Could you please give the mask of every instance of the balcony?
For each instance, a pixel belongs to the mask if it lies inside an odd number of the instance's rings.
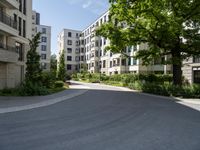
[[[19,7],[19,2],[16,0],[4,0],[2,3],[0,0],[0,4],[7,8],[12,9],[18,9]]]
[[[3,62],[7,62],[14,63],[18,61],[19,55],[15,47],[8,46],[0,42],[0,61]]]
[[[17,36],[18,36],[17,23],[13,18],[5,13],[6,12],[0,11],[0,30],[12,35]]]

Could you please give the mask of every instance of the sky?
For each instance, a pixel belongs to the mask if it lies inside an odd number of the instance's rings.
[[[82,31],[84,29],[94,21],[102,14],[107,10],[109,5],[108,0],[33,0],[33,10],[34,10],[40,13],[40,24],[44,25],[51,26],[52,30],[51,49],[52,54],[56,54],[58,53],[57,42],[57,35],[65,28],[73,29]]]

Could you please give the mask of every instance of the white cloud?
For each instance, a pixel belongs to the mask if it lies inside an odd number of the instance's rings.
[[[108,9],[108,0],[66,0],[67,3],[73,5],[78,5],[84,9],[87,9],[88,11],[92,11],[91,12],[99,15],[104,11]]]
[[[85,2],[82,6],[82,8],[86,9],[87,8],[91,6],[92,5],[92,1],[90,0],[89,1],[88,0],[86,4]]]

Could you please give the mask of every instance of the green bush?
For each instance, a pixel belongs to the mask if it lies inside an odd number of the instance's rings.
[[[54,83],[56,79],[55,75],[51,72],[43,72],[41,75],[41,81],[42,85],[46,87],[46,88],[50,88],[53,87]]]
[[[36,83],[28,82],[29,83],[25,83],[19,87],[18,92],[20,96],[33,96],[37,95],[38,96],[45,95],[49,94],[49,92],[47,88],[41,85]]]
[[[71,80],[72,79],[70,75],[68,74],[66,74],[65,80]]]
[[[55,88],[60,88],[64,86],[64,82],[62,81],[56,81],[54,84]]]

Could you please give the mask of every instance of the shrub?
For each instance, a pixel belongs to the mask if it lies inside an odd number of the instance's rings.
[[[46,95],[49,94],[48,89],[45,87],[39,84],[30,82],[28,82],[23,84],[19,87],[18,92],[20,96],[33,96],[38,95],[38,96],[42,95]]]
[[[51,72],[43,72],[41,75],[41,81],[42,85],[46,87],[47,88],[51,88],[53,86],[56,79],[55,75]]]
[[[56,81],[54,85],[56,89],[57,88],[60,88],[64,86],[64,82],[62,81]]]
[[[70,75],[68,74],[66,74],[65,80],[71,80],[72,79]]]

